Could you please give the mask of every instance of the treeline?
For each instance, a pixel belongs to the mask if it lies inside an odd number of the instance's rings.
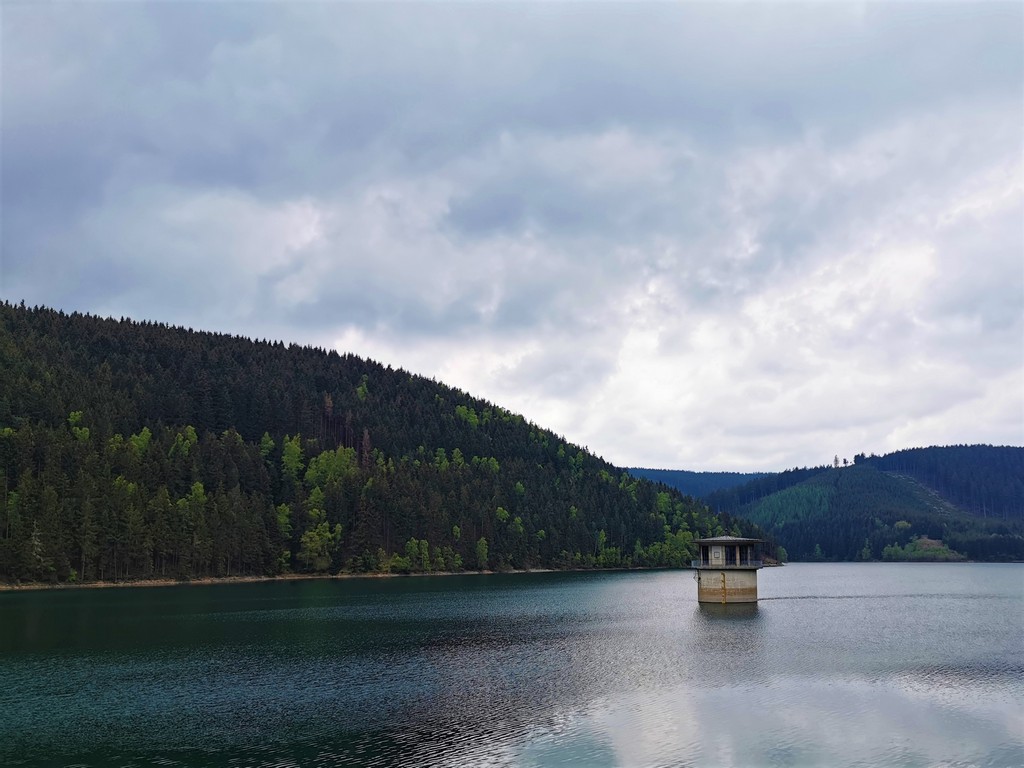
[[[628,470],[632,475],[661,483],[678,490],[682,493],[697,498],[704,498],[716,491],[734,488],[765,476],[765,473],[711,472],[699,472],[683,470],[640,468],[629,468]]]
[[[694,536],[759,532],[752,524],[716,517],[703,505],[670,489],[636,478],[510,412],[433,381],[349,355],[194,331],[146,322],[118,321],[0,303],[0,579],[58,581],[280,574],[288,572],[389,571],[685,565],[691,557]]]

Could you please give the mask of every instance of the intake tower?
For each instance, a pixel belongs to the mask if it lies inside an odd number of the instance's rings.
[[[762,540],[729,536],[720,536],[696,540],[699,550],[699,559],[693,560],[692,565],[696,570],[695,579],[698,585],[698,601],[702,603],[757,603],[757,570],[763,566],[760,551]]]

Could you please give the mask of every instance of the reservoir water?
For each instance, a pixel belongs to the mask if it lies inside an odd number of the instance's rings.
[[[1024,766],[1024,566],[992,564],[795,564],[759,572],[760,602],[755,606],[700,606],[690,571],[483,575],[0,593],[0,765],[149,766]]]

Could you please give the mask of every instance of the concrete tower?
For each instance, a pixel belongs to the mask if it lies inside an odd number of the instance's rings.
[[[757,603],[757,570],[763,566],[760,553],[762,540],[727,536],[695,540],[700,552],[700,558],[691,562],[696,571],[695,578],[698,584],[698,601],[702,603]]]

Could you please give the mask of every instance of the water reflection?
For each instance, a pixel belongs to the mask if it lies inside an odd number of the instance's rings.
[[[698,604],[688,573],[569,574],[304,583],[103,594],[85,610],[73,594],[0,602],[0,763],[58,764],[437,765],[786,765],[1023,764],[1020,570],[983,569],[973,593],[964,586],[976,571],[958,566],[956,594],[941,596],[941,570],[816,566],[776,569],[765,588],[776,597],[801,598],[832,582],[834,594],[759,604]],[[877,578],[897,575],[900,595],[883,593]],[[85,621],[106,631],[67,639]]]
[[[711,603],[698,603],[698,613],[707,620],[742,620],[756,618],[759,614],[759,608],[757,603],[735,603],[731,604]]]
[[[698,604],[692,611],[684,638],[684,652],[693,670],[683,682],[695,685],[745,687],[761,684],[769,677],[771,660],[765,649],[766,628],[768,623],[763,613],[756,604]]]

